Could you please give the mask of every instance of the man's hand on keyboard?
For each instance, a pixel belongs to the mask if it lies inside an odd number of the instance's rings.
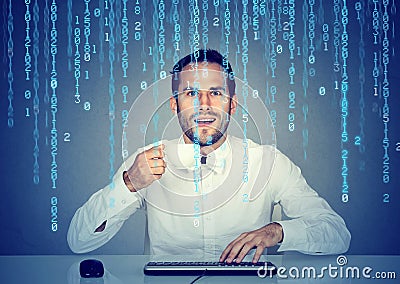
[[[256,230],[244,233],[230,243],[225,249],[221,255],[220,260],[221,262],[224,261],[231,263],[235,258],[237,263],[241,262],[243,259],[251,249],[256,248],[256,252],[255,253],[252,261],[253,263],[257,262],[262,254],[264,249],[270,247],[274,246],[283,240],[283,231],[281,225],[277,223],[271,223],[267,225]]]

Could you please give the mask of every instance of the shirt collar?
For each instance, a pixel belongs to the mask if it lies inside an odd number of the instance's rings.
[[[227,165],[227,158],[232,152],[230,137],[228,134],[227,138],[222,145],[215,150],[211,152],[207,156],[207,160],[206,164],[202,165],[200,160],[201,158],[199,146],[192,144],[186,144],[182,136],[178,139],[170,141],[172,143],[178,144],[176,152],[177,157],[173,157],[174,161],[173,163],[174,167],[180,170],[186,169],[187,170],[193,170],[197,167],[201,167],[201,166],[218,174],[223,174]]]

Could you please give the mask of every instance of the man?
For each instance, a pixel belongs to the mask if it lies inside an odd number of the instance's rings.
[[[253,262],[257,262],[265,249],[280,244],[279,251],[294,250],[309,254],[333,254],[346,252],[349,246],[350,234],[342,218],[306,183],[299,169],[283,154],[266,145],[259,145],[248,139],[243,140],[228,134],[229,119],[238,109],[235,85],[230,64],[215,50],[201,50],[183,58],[174,66],[172,84],[173,95],[169,100],[171,110],[177,115],[183,135],[172,144],[168,141],[138,151],[127,160],[128,168],[122,167],[116,172],[112,189],[108,186],[97,192],[74,214],[68,233],[68,242],[73,252],[82,253],[95,249],[104,244],[118,232],[125,220],[139,208],[145,208],[147,213],[150,254],[204,254],[218,255],[220,261],[239,262],[250,252],[254,253]],[[243,197],[256,188],[254,172],[266,161],[265,157],[274,157],[274,165],[263,174],[270,176],[266,186],[254,200],[249,201]],[[177,154],[192,157],[190,161],[179,168],[175,162],[166,162],[165,152],[176,143],[182,148]],[[285,213],[291,220],[271,222],[271,208],[279,202]],[[240,160],[244,153],[247,157],[248,175],[244,183],[240,177]],[[214,165],[224,163],[222,167],[215,166],[207,171],[207,161],[214,159]],[[190,173],[191,180],[172,172]],[[116,206],[110,207],[108,201],[112,198]],[[192,215],[187,208],[195,209]]]

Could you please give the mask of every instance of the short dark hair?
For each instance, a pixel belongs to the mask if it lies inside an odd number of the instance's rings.
[[[200,49],[182,58],[174,65],[173,70],[169,73],[173,74],[172,79],[172,91],[176,97],[178,89],[179,83],[179,74],[183,69],[187,65],[196,63],[196,61],[199,63],[206,62],[211,63],[215,63],[221,66],[227,75],[227,83],[230,96],[231,98],[234,94],[236,85],[235,84],[234,73],[232,69],[231,65],[225,56],[221,55],[218,51],[211,49],[203,50],[205,49]]]

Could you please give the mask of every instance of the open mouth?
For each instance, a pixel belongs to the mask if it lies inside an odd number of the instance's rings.
[[[217,119],[213,118],[198,118],[193,121],[200,127],[201,126],[206,126],[211,124]]]

